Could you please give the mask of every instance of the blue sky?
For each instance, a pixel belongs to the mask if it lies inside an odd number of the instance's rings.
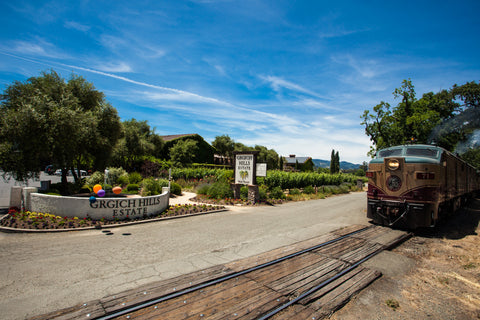
[[[453,85],[480,79],[480,24],[478,16],[480,1],[289,1],[209,0],[173,1],[4,1],[0,2],[0,88],[4,88],[15,80],[23,81],[52,68],[68,80],[72,72],[85,78],[106,95],[107,100],[116,108],[122,119],[146,120],[160,135],[198,133],[211,143],[216,136],[227,134],[236,141],[250,146],[263,145],[285,156],[292,154],[330,160],[331,149],[339,151],[341,160],[358,163],[367,160],[370,142],[361,125],[360,115],[383,100],[396,105],[392,92],[405,79],[411,78],[419,98],[423,93],[448,89]]]

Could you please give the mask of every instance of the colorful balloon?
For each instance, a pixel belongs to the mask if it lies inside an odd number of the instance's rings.
[[[91,196],[89,199],[90,203],[92,203],[92,204],[96,202],[96,200],[97,200],[95,196]]]
[[[102,189],[102,186],[100,184],[96,184],[93,188],[93,190],[95,193],[99,193],[97,192]]]
[[[97,192],[97,195],[100,197],[104,197],[105,195],[105,190],[101,189]]]
[[[120,194],[122,192],[122,188],[117,186],[118,187],[115,187],[111,190],[116,194]]]

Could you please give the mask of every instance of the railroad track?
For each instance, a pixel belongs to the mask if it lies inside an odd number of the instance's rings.
[[[34,319],[150,319],[308,319],[319,319],[329,314],[348,300],[354,294],[380,276],[379,272],[363,268],[361,264],[382,251],[406,239],[410,234],[376,226],[352,226],[324,236],[267,252],[261,255],[210,268],[172,279],[155,283],[143,288],[129,291],[31,319]]]

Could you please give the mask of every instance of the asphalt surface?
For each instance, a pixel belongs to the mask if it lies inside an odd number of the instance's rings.
[[[113,234],[108,235],[102,230],[78,231],[54,234],[24,234],[0,233],[0,311],[2,319],[22,319],[97,299],[146,284],[243,258],[327,233],[336,229],[353,224],[369,224],[366,215],[366,193],[359,192],[320,200],[282,204],[278,206],[242,207],[226,212],[110,229]]]

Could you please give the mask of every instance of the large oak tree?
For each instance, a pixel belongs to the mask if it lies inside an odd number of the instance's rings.
[[[97,91],[93,85],[80,76],[73,75],[67,82],[53,70],[49,72],[44,72],[38,77],[32,77],[24,82],[16,81],[5,89],[1,96],[0,115],[0,168],[5,175],[11,176],[18,180],[24,180],[38,176],[42,163],[48,161],[56,167],[62,169],[62,182],[66,185],[66,178],[67,170],[82,166],[104,168],[120,133],[121,124],[116,110],[105,99],[103,93]]]

